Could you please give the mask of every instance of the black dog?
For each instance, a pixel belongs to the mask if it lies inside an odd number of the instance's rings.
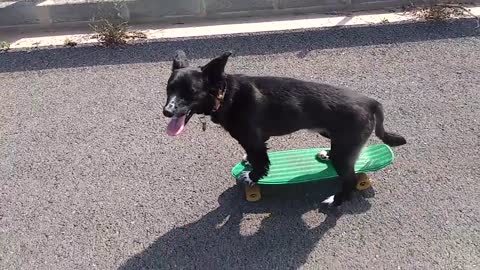
[[[303,129],[316,131],[331,140],[330,158],[342,182],[342,190],[334,196],[333,205],[340,205],[343,201],[348,199],[356,184],[354,165],[360,151],[374,129],[377,137],[390,146],[404,145],[407,141],[400,135],[386,132],[383,126],[384,116],[381,104],[373,99],[349,90],[324,84],[303,81],[290,78],[270,77],[255,77],[225,73],[224,69],[231,52],[227,52],[199,68],[190,68],[184,51],[177,51],[173,61],[172,73],[168,81],[167,90],[167,101],[163,111],[164,115],[172,119],[167,128],[167,133],[172,136],[180,134],[193,114],[210,115],[213,122],[221,125],[244,149],[253,168],[251,172],[243,175],[241,180],[252,185],[268,173],[270,163],[267,154],[266,141],[272,136],[281,136]]]

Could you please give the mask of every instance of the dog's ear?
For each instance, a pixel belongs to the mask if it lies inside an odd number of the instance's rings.
[[[223,81],[225,75],[224,70],[225,67],[229,57],[232,53],[231,51],[227,51],[218,57],[212,60],[207,64],[201,68],[202,73],[206,76],[210,84],[211,84],[215,85]]]
[[[182,50],[177,50],[173,60],[172,70],[188,67],[189,65],[187,57],[184,51]]]

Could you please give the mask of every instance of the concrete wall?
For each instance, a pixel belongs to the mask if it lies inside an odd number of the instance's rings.
[[[0,4],[0,27],[30,24],[45,25],[52,26],[63,23],[72,23],[91,22],[105,17],[110,18],[119,16],[132,23],[137,23],[159,21],[182,22],[207,18],[254,16],[282,14],[290,14],[312,12],[342,11],[351,10],[365,10],[389,7],[400,7],[411,2],[410,0],[119,0],[29,0],[25,1],[3,0]]]

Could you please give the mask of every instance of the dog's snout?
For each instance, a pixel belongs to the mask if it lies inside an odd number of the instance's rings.
[[[174,103],[173,102],[169,102],[164,108],[163,110],[163,114],[167,117],[171,117],[175,114],[174,113],[176,107]]]
[[[169,111],[164,109],[163,112],[164,116],[169,117],[173,117],[173,112]]]
[[[173,109],[168,107],[169,106],[166,106],[163,111],[164,116],[169,117],[173,117],[174,113]]]

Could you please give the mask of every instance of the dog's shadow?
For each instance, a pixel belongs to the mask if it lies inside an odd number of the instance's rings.
[[[352,201],[338,209],[328,209],[320,203],[328,194],[313,194],[308,192],[307,197],[302,189],[297,197],[291,189],[277,190],[275,196],[269,196],[258,203],[249,203],[244,200],[243,193],[238,186],[233,186],[219,196],[219,207],[207,214],[197,221],[171,230],[160,237],[146,249],[125,262],[119,269],[123,270],[152,269],[262,269],[285,268],[297,268],[305,263],[308,256],[316,244],[328,230],[335,226],[338,219],[345,214],[356,214],[365,212],[370,208],[370,204],[361,196],[355,195]],[[302,219],[302,215],[313,210],[314,216],[325,220],[317,222],[318,226],[314,227],[310,226]],[[260,221],[259,216],[252,218],[250,214],[258,214],[265,218]],[[257,232],[241,233],[253,228]]]

